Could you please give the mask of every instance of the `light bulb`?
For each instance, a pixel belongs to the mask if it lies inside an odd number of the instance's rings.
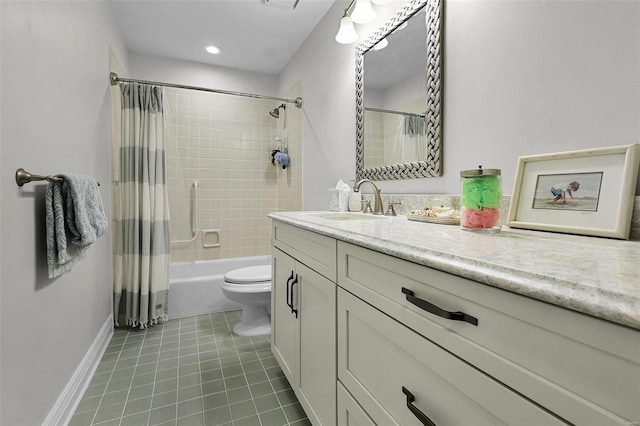
[[[408,22],[406,20],[404,23],[399,26],[394,31],[399,31],[407,27],[408,26]]]
[[[340,27],[338,32],[335,37],[335,39],[338,43],[345,44],[350,44],[354,42],[358,39],[358,35],[354,27],[352,19],[348,16],[345,15],[340,22]]]
[[[356,23],[361,24],[365,24],[371,22],[376,16],[375,12],[372,7],[370,0],[356,0],[356,4],[353,11],[351,15],[351,19]]]
[[[380,5],[384,5],[392,3],[395,0],[370,0],[375,4]]]
[[[380,50],[386,47],[387,47],[388,43],[387,38],[384,38],[373,47],[372,50]]]

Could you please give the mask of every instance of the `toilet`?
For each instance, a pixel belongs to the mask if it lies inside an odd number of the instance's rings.
[[[239,268],[226,273],[221,287],[224,294],[227,298],[239,303],[243,306],[240,322],[233,327],[234,333],[240,336],[258,336],[267,335],[271,333],[270,312],[271,282],[271,264]]]

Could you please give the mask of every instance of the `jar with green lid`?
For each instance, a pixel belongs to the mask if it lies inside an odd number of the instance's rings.
[[[501,199],[502,195],[501,190],[501,169],[484,169],[480,165],[478,169],[466,170],[460,172],[461,180],[461,192],[460,203],[461,225],[462,229],[490,233],[500,232],[501,228],[500,213]]]

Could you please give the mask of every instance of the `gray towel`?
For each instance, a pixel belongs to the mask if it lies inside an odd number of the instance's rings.
[[[54,278],[70,270],[73,265],[85,255],[88,247],[107,231],[108,223],[103,208],[97,182],[91,177],[79,175],[56,175],[62,178],[63,182],[50,182],[47,187],[46,196],[46,222],[47,244],[47,258],[49,278]]]
[[[404,116],[404,134],[411,136],[416,136],[424,134],[425,128],[425,122],[424,118],[416,116]]]

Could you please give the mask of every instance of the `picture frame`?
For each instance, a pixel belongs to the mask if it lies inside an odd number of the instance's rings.
[[[618,146],[519,157],[507,222],[508,227],[623,239],[628,239],[637,182],[640,159],[640,144],[631,144]]]

